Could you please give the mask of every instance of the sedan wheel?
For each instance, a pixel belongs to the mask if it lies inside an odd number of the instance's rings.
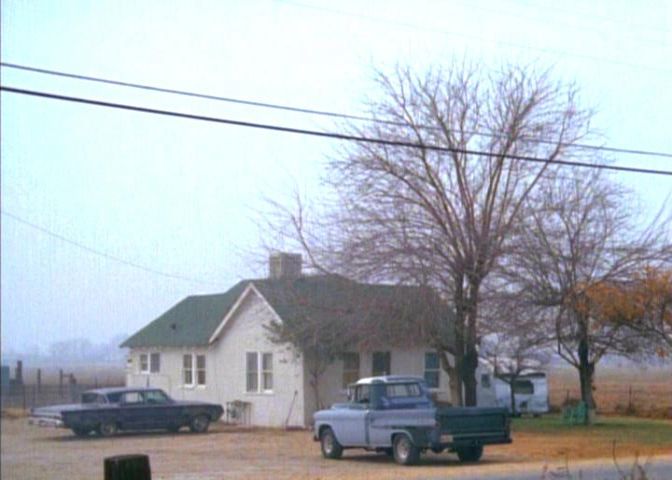
[[[117,433],[118,429],[117,424],[111,421],[105,421],[99,425],[98,430],[99,434],[104,437],[109,437],[113,436]]]
[[[189,428],[190,428],[191,432],[198,433],[204,433],[208,431],[210,420],[207,415],[198,415],[191,420]]]

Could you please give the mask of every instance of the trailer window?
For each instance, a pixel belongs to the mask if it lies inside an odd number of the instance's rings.
[[[528,380],[515,380],[513,387],[514,394],[534,394],[534,386],[532,382]]]

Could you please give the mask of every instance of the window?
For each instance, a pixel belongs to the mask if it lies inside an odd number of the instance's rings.
[[[421,395],[421,391],[419,385],[416,383],[410,383],[408,384],[392,384],[386,385],[386,397],[392,398],[395,397],[417,397]]]
[[[513,385],[514,394],[534,394],[534,386],[532,382],[528,380],[516,380]]]
[[[258,360],[256,352],[248,352],[246,355],[246,370],[247,374],[246,389],[247,392],[258,392]]]
[[[263,380],[263,391],[272,391],[273,387],[273,358],[272,353],[264,353],[263,356],[262,368]]]
[[[157,390],[154,390],[145,392],[145,399],[147,404],[166,404],[171,403],[169,398],[163,391]]]
[[[203,354],[183,354],[183,382],[185,386],[193,386],[197,385],[202,386],[206,386],[206,356]]]
[[[125,404],[140,404],[144,403],[143,395],[139,392],[127,392],[122,395],[122,397],[121,402]]]
[[[149,373],[148,355],[146,354],[140,354],[140,361],[139,363],[140,373]]]
[[[158,353],[151,353],[150,358],[150,373],[159,373],[160,371],[160,354]]]
[[[246,392],[272,392],[273,388],[273,354],[260,352],[246,352]]]
[[[490,388],[491,384],[490,382],[490,378],[488,374],[482,374],[481,377],[481,386],[484,388]]]
[[[342,355],[343,363],[343,388],[347,388],[351,384],[356,382],[359,378],[360,358],[358,353],[346,353]]]
[[[206,385],[206,355],[197,355],[196,358],[197,382],[198,385]]]
[[[193,358],[191,354],[184,354],[183,357],[183,381],[184,385],[194,385],[193,366]]]
[[[372,375],[375,376],[385,375],[389,375],[391,371],[390,367],[391,359],[390,352],[374,352],[372,361],[373,367]]]
[[[357,403],[368,403],[370,400],[370,385],[360,385],[355,388],[354,401]]]
[[[139,369],[140,373],[146,374],[153,373],[159,373],[160,369],[160,353],[154,353],[148,354],[143,352],[139,357]]]
[[[425,352],[425,360],[424,377],[428,387],[431,388],[439,388],[440,369],[439,366],[439,357],[437,352]]]

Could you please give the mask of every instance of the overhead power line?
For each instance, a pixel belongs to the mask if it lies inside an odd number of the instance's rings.
[[[0,210],[1,214],[12,219],[17,222],[27,226],[44,234],[64,242],[95,255],[150,273],[156,275],[168,278],[207,285],[215,285],[212,283],[180,275],[163,272],[107,253],[93,248],[54,232],[48,229],[33,223],[5,210]]]
[[[305,108],[279,104],[242,99],[168,88],[85,75],[65,72],[5,62],[0,62],[1,66],[14,69],[55,76],[118,86],[171,94],[244,105],[336,118],[383,124],[407,128],[410,126],[406,123],[378,119],[370,117],[316,109]],[[572,147],[605,152],[672,158],[672,153],[652,151],[648,150],[619,148],[578,143],[573,143]],[[533,143],[557,145],[557,143],[549,140],[531,137],[524,137],[525,141]],[[495,133],[488,133],[473,131],[465,131],[469,134],[488,137],[502,138],[505,136]],[[422,128],[436,130],[436,127],[426,126],[421,126]],[[568,146],[566,143],[560,146]]]
[[[503,158],[521,161],[608,170],[614,171],[672,176],[672,171],[616,166],[566,160],[552,160],[531,156],[508,154],[450,147],[428,144],[420,144],[407,141],[382,139],[331,132],[319,131],[289,127],[285,126],[252,122],[171,111],[126,104],[116,103],[77,97],[67,96],[6,86],[0,86],[0,90],[17,94],[116,109],[222,124],[319,137],[358,142],[453,153],[493,158]]]

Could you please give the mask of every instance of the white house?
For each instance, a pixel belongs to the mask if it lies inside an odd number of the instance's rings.
[[[317,407],[309,380],[306,359],[289,344],[284,345],[271,342],[266,326],[274,321],[281,322],[298,315],[327,315],[330,322],[342,320],[346,315],[367,320],[371,331],[359,344],[359,349],[346,354],[331,364],[320,378],[319,393],[324,405],[346,400],[346,386],[361,377],[383,374],[410,374],[424,376],[442,401],[450,401],[447,375],[441,368],[437,352],[421,344],[420,325],[412,322],[421,307],[419,288],[357,283],[335,275],[301,276],[301,256],[283,253],[271,256],[270,278],[241,281],[225,293],[187,297],[124,342],[121,346],[130,348],[127,366],[127,386],[160,386],[176,399],[202,400],[222,404],[226,412],[224,419],[262,426],[308,426]],[[407,306],[402,322],[383,307],[387,301]]]

